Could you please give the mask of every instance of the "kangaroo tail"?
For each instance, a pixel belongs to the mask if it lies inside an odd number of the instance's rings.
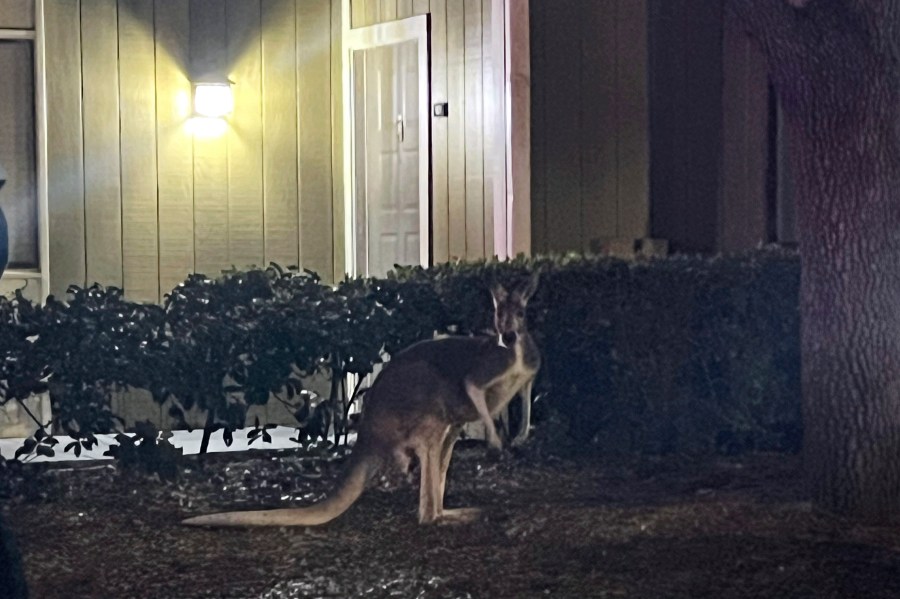
[[[344,513],[361,495],[367,482],[375,472],[380,461],[370,454],[366,455],[362,447],[357,447],[351,455],[349,462],[336,489],[322,501],[308,507],[221,513],[189,518],[182,521],[183,525],[217,527],[295,526],[312,526],[326,523]]]

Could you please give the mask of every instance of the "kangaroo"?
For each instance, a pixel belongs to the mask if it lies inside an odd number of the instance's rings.
[[[418,459],[420,467],[420,493],[418,519],[423,524],[441,521],[471,521],[479,512],[473,509],[445,510],[443,505],[446,477],[454,445],[464,424],[481,420],[485,425],[488,443],[496,448],[501,444],[492,420],[518,392],[529,391],[540,365],[539,352],[526,327],[525,308],[537,285],[537,275],[528,281],[509,292],[497,284],[491,288],[494,305],[494,334],[474,337],[451,336],[419,342],[393,355],[367,393],[357,441],[336,489],[320,502],[308,507],[224,513],[188,518],[183,524],[201,526],[309,526],[327,523],[345,512],[361,495],[367,482],[382,468],[394,465],[408,473],[413,456]]]

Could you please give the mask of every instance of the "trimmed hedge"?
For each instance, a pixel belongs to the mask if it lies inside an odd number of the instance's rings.
[[[752,450],[798,450],[800,446],[799,259],[795,253],[776,249],[765,249],[736,255],[711,257],[679,257],[633,262],[597,257],[572,256],[482,264],[443,265],[430,269],[401,269],[396,276],[405,284],[414,283],[417,290],[433,289],[444,309],[433,328],[468,333],[489,325],[490,303],[486,289],[490,279],[508,281],[525,277],[535,268],[542,270],[541,284],[529,307],[529,325],[542,351],[543,363],[537,387],[547,408],[564,419],[567,440],[578,451],[713,452],[731,453]],[[400,321],[417,321],[420,310],[400,310]]]
[[[71,288],[67,304],[51,298],[43,308],[20,297],[0,300],[0,382],[0,401],[20,400],[49,386],[55,418],[52,429],[75,436],[83,447],[93,443],[93,434],[122,427],[110,408],[110,392],[123,387],[148,388],[157,402],[178,398],[171,414],[184,424],[184,411],[196,406],[207,411],[206,435],[223,428],[226,439],[245,422],[247,407],[276,399],[293,405],[302,442],[346,431],[348,407],[363,390],[344,389],[345,373],[369,374],[380,360],[382,348],[388,354],[435,333],[473,334],[491,328],[491,305],[488,288],[493,279],[508,284],[541,270],[541,285],[529,305],[529,325],[542,351],[543,365],[538,381],[540,416],[563,425],[538,428],[556,432],[552,442],[578,451],[713,452],[798,449],[800,441],[798,258],[787,251],[767,249],[732,256],[671,258],[629,262],[608,258],[573,256],[439,265],[432,268],[400,267],[383,279],[349,279],[333,287],[322,284],[314,273],[278,268],[226,273],[215,279],[195,274],[168,295],[163,306],[127,302],[115,288]],[[330,397],[318,398],[302,388],[304,379],[315,372],[331,377]],[[41,429],[28,450],[52,451],[52,431]],[[254,436],[267,436],[258,426]]]

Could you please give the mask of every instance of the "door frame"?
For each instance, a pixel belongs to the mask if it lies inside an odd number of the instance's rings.
[[[356,179],[354,167],[356,163],[357,143],[355,132],[355,101],[353,57],[354,51],[410,41],[418,41],[417,48],[419,103],[419,217],[420,237],[419,262],[421,266],[429,266],[432,242],[431,221],[431,191],[430,170],[431,158],[430,125],[430,75],[428,25],[428,16],[424,15],[353,29],[349,25],[349,5],[343,12],[342,37],[343,114],[343,140],[344,144],[343,161],[345,255],[345,272],[352,276],[361,275],[357,262],[356,201]]]

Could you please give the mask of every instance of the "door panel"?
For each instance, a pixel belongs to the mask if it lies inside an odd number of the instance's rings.
[[[383,275],[396,264],[420,264],[420,225],[419,137],[418,42],[411,40],[401,43],[379,46],[353,52],[354,69],[356,152],[356,232],[357,264],[361,273],[368,275]]]

